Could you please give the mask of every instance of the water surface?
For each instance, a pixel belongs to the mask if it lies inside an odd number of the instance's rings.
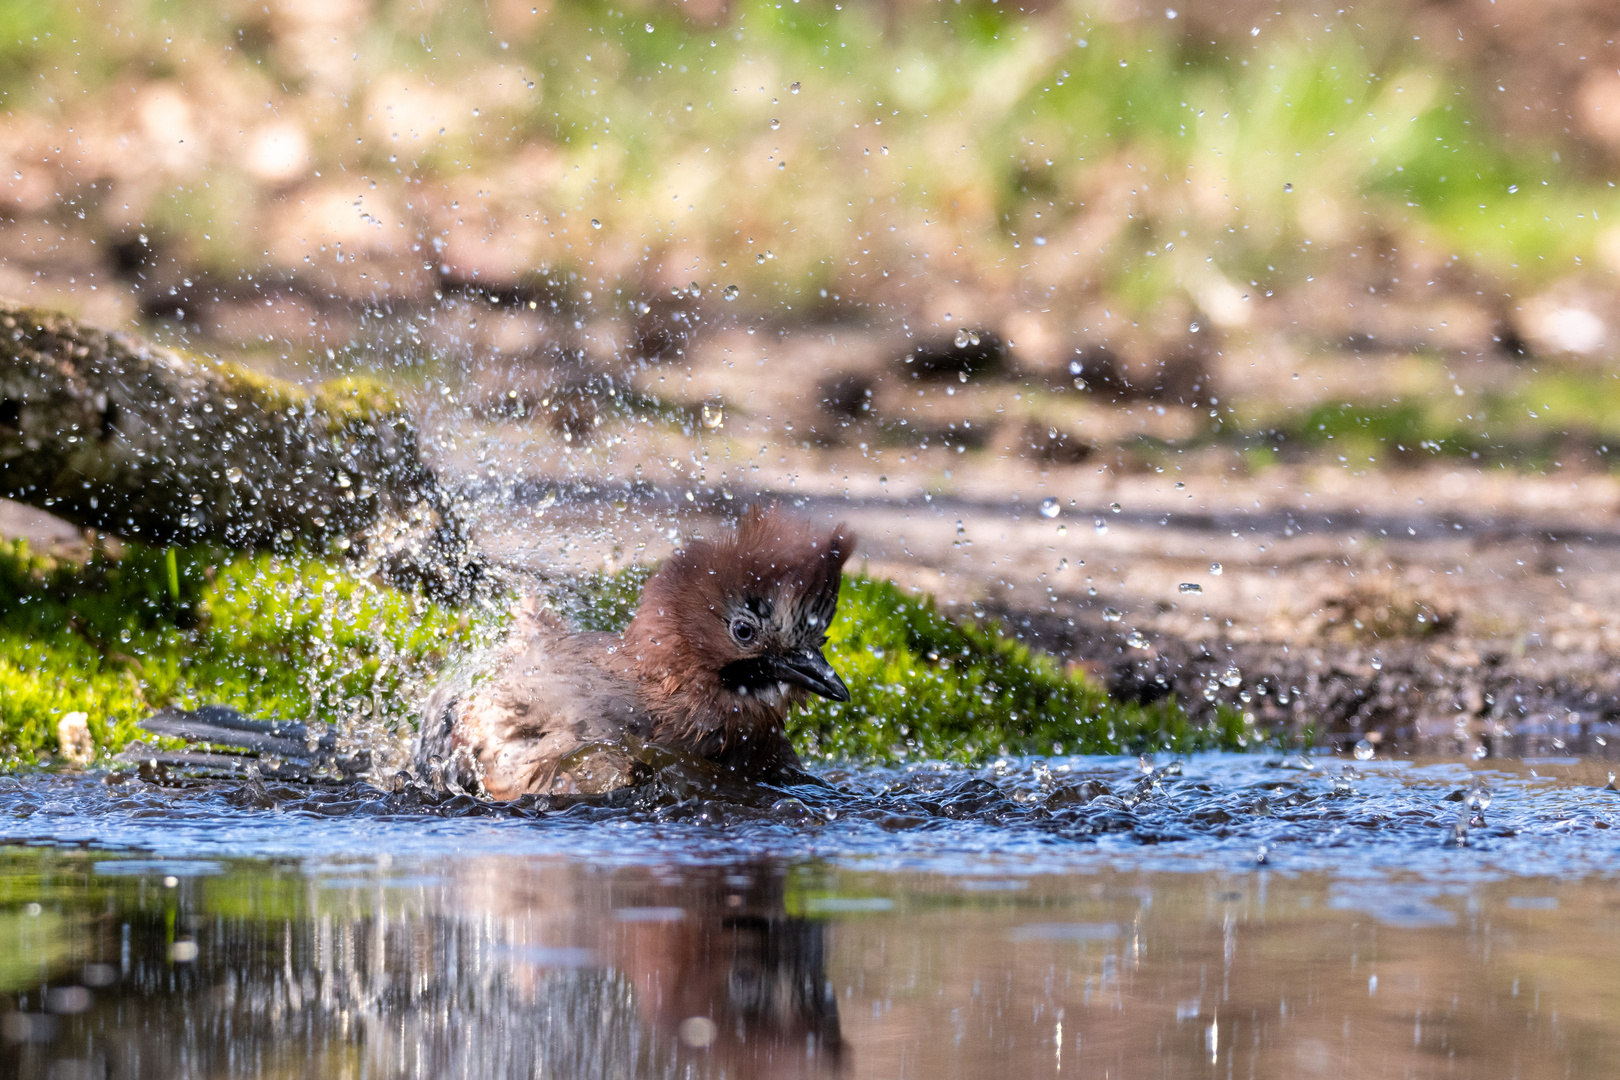
[[[622,805],[498,807],[414,791],[211,783],[186,787],[47,776],[0,780],[0,1075],[27,1077],[479,1077],[1502,1076],[1596,1075],[1620,1050],[1611,1026],[1619,896],[1612,880],[1620,799],[1599,767],[1573,760],[1511,764],[1309,761],[1214,755],[1146,771],[1134,760],[1084,758],[827,774],[837,787],[728,793],[671,777]]]

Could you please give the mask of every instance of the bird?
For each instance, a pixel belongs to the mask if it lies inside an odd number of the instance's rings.
[[[858,540],[843,522],[824,532],[770,504],[750,508],[720,536],[692,541],[669,557],[645,584],[633,617],[621,634],[577,631],[531,597],[519,602],[509,635],[491,656],[445,680],[428,697],[411,755],[418,774],[440,785],[501,801],[532,795],[601,795],[636,783],[646,774],[644,750],[660,750],[705,760],[740,782],[761,782],[799,773],[800,764],[783,726],[791,707],[813,694],[837,702],[849,701],[850,691],[824,655],[826,634],[836,612],[842,570]]]

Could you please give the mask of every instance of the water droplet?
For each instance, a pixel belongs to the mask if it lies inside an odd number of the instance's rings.
[[[1222,564],[1218,562],[1212,562],[1210,565],[1209,572],[1211,576],[1221,576],[1223,572]]]
[[[1382,666],[1381,658],[1374,657],[1370,662],[1371,666],[1374,670],[1381,670]]]
[[[764,253],[760,253],[756,258],[757,264],[762,264],[766,261],[766,257]]]
[[[701,420],[703,427],[709,430],[716,430],[723,426],[724,418],[723,406],[717,405],[703,404],[701,412]]]
[[[801,85],[797,80],[796,82],[791,83],[789,89],[790,93],[797,94],[800,92]]]
[[[352,483],[349,477],[346,473],[340,471],[337,475],[337,486],[346,489],[351,487]]]
[[[1110,511],[1117,514],[1123,511],[1120,503],[1115,502],[1110,504]]]
[[[654,32],[655,27],[651,22],[646,23],[644,28],[646,33],[650,34]]]
[[[970,336],[968,330],[964,328],[958,330],[955,336],[954,341],[955,347],[960,348],[964,348],[968,346],[970,342]]]
[[[1097,535],[1103,535],[1107,533],[1109,526],[1100,518],[1095,520],[1094,528]]]
[[[597,219],[592,218],[590,222],[591,227],[598,230],[602,228],[602,223]]]
[[[1203,588],[1200,584],[1194,583],[1181,583],[1178,587],[1180,593],[1185,594],[1197,594],[1203,592]]]
[[[1185,482],[1177,481],[1173,488],[1178,491],[1183,490],[1186,488]]]
[[[701,1049],[709,1046],[717,1036],[718,1028],[714,1021],[705,1016],[692,1016],[681,1022],[678,1029],[681,1040],[689,1046]]]
[[[1147,638],[1140,631],[1134,630],[1130,633],[1126,639],[1126,644],[1130,647],[1136,649],[1147,649],[1150,644]]]
[[[965,534],[965,526],[962,520],[958,519],[955,526],[957,535],[960,536]]]
[[[1240,685],[1242,678],[1240,670],[1235,666],[1229,666],[1220,676],[1219,681],[1222,685],[1228,688],[1234,688]]]
[[[232,483],[238,483],[242,481],[244,475],[241,469],[236,467],[232,467],[227,470],[227,479]]]
[[[1107,622],[1117,622],[1121,620],[1123,616],[1121,611],[1112,607],[1105,607],[1103,611],[1103,619]]]
[[[1376,751],[1372,743],[1367,740],[1363,739],[1354,744],[1353,753],[1356,760],[1365,761],[1374,759]]]
[[[1060,512],[1060,505],[1058,500],[1054,497],[1048,497],[1042,501],[1040,508],[1040,512],[1042,516],[1049,519],[1057,516]]]
[[[780,127],[780,119],[772,118],[770,122],[770,126],[772,130],[778,130]]]
[[[1286,192],[1293,192],[1293,186],[1291,182],[1284,183],[1283,190]]]
[[[737,299],[740,294],[740,290],[738,286],[734,285],[727,285],[723,292],[723,296],[726,301],[733,301]]]

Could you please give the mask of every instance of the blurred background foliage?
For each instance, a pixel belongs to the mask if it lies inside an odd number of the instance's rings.
[[[1531,463],[1572,429],[1483,423],[1480,413],[1534,411],[1514,365],[1539,358],[1598,394],[1620,322],[1611,279],[1620,263],[1620,195],[1611,179],[1620,145],[1620,13],[1589,0],[1266,5],[1255,2],[1151,6],[1118,0],[1060,3],[435,0],[109,0],[95,5],[0,1],[0,291],[106,322],[169,325],[218,347],[256,346],[274,359],[391,369],[489,354],[575,356],[607,369],[683,356],[708,329],[853,325],[963,350],[962,328],[994,354],[987,369],[1051,394],[1104,389],[1107,405],[1144,397],[1188,410],[1150,438],[1068,434],[1035,403],[1022,411],[1051,432],[1035,456],[1057,462],[1110,442],[1288,441],[1308,452],[1315,405],[1360,409],[1329,376],[1286,391],[1275,380],[1314,359],[1394,357],[1440,367],[1468,400],[1403,413],[1410,443]],[[1352,387],[1371,408],[1401,394],[1405,369]],[[476,302],[450,332],[408,323],[470,296]],[[801,397],[873,390],[829,369]],[[1579,417],[1576,440],[1598,453],[1605,418]],[[600,422],[571,404],[556,426],[578,434]],[[479,309],[523,316],[476,331]],[[853,368],[876,368],[901,346],[884,345]]]
[[[359,296],[411,295],[436,274],[511,286],[536,273],[599,288],[691,277],[739,284],[761,299],[807,298],[835,286],[857,303],[891,300],[907,279],[961,277],[1058,301],[1119,292],[1132,312],[1182,300],[1240,322],[1222,303],[1218,279],[1288,286],[1354,251],[1376,263],[1380,246],[1429,250],[1430,270],[1480,274],[1500,290],[1542,286],[1602,257],[1602,214],[1616,199],[1603,167],[1620,132],[1620,81],[1598,55],[1612,50],[1604,4],[1564,4],[1566,20],[1529,18],[1546,5],[1468,3],[1332,6],[1200,5],[1181,11],[1124,4],[852,3],[579,3],[310,0],[56,4],[7,0],[0,8],[9,207],[111,245],[147,246],[217,275],[342,273],[335,249],[378,268]],[[1569,86],[1521,83],[1521,65],[1550,66],[1579,49],[1588,74]],[[1562,23],[1585,16],[1587,41],[1566,42]]]

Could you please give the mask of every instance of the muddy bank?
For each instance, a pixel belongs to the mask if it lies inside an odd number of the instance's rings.
[[[1502,642],[1446,638],[1429,641],[1391,640],[1357,645],[1188,639],[1164,633],[1143,649],[1099,620],[1070,622],[1049,613],[994,610],[1041,647],[1087,666],[1105,681],[1114,697],[1150,701],[1173,693],[1196,719],[1212,721],[1219,706],[1252,715],[1258,730],[1282,733],[1287,740],[1305,740],[1348,751],[1365,741],[1362,752],[1489,756],[1588,755],[1606,759],[1620,756],[1610,745],[1620,740],[1620,682],[1606,653],[1527,652]]]

